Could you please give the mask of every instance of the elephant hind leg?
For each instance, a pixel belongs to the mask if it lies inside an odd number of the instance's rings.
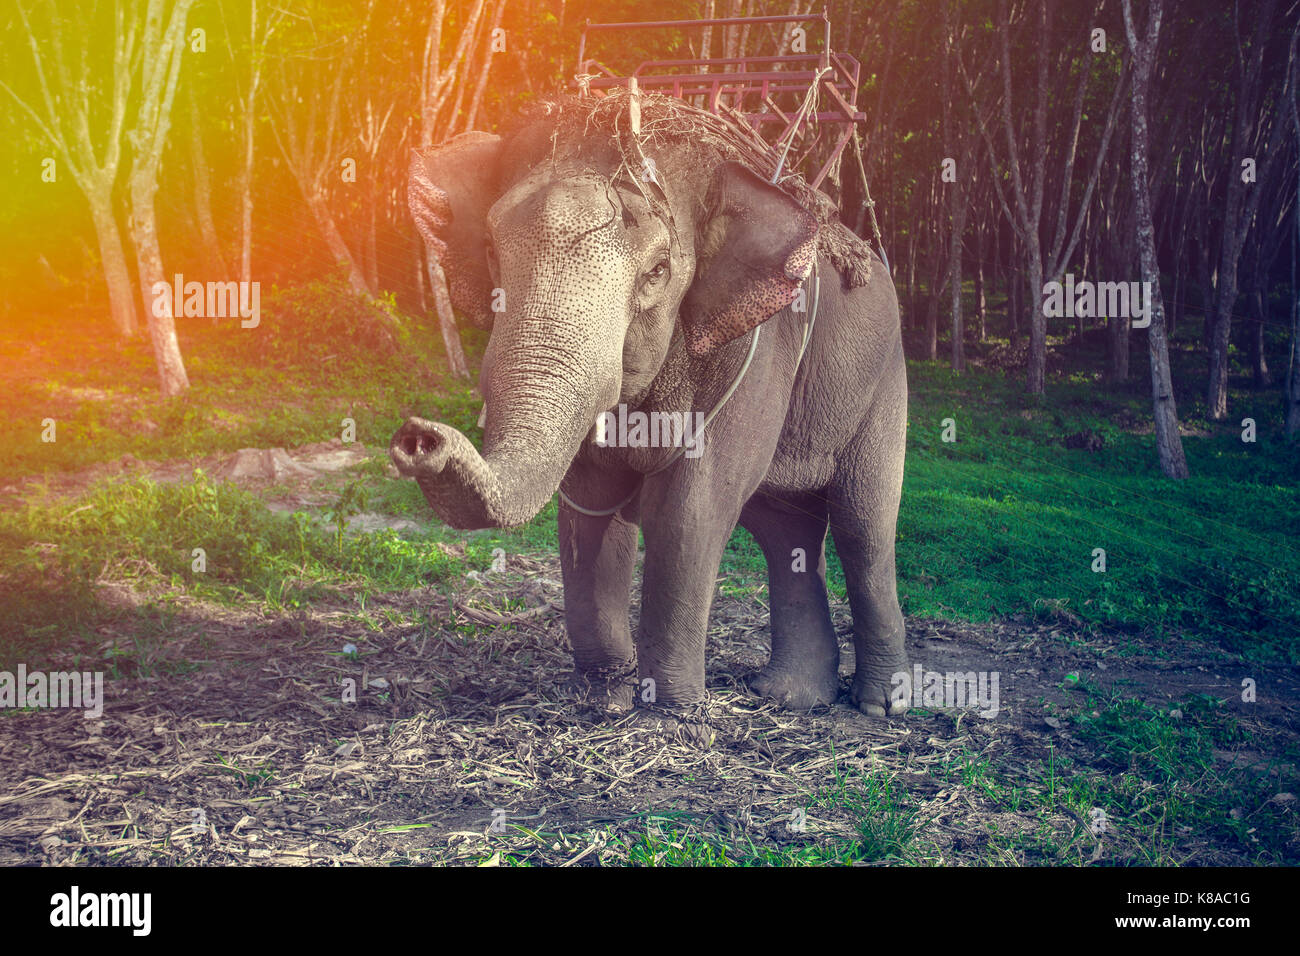
[[[904,621],[897,597],[895,535],[903,472],[902,444],[906,426],[905,406],[888,409],[889,414],[871,415],[863,431],[837,463],[837,473],[830,491],[831,530],[844,571],[854,624],[855,674],[850,693],[854,705],[872,717],[907,712],[907,702],[891,700],[894,674],[908,671]]]
[[[827,502],[821,497],[804,496],[788,501],[772,499],[759,492],[746,504],[739,522],[752,534],[764,552],[768,569],[772,645],[769,663],[749,679],[749,687],[759,695],[774,698],[789,707],[802,710],[835,702],[839,692],[839,650],[830,615],[825,584],[825,560],[824,545],[828,519]]]

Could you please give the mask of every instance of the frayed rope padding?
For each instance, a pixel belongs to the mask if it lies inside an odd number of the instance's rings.
[[[716,115],[664,94],[640,91],[641,133],[634,140],[628,115],[630,95],[626,89],[614,89],[606,96],[569,96],[538,102],[521,117],[521,124],[545,118],[555,123],[556,134],[568,132],[588,135],[593,131],[610,133],[630,170],[638,170],[646,147],[684,147],[711,153],[714,161],[739,161],[769,182],[776,171],[779,155],[736,111],[723,107],[724,115]],[[778,187],[814,214],[819,224],[818,251],[827,258],[839,274],[846,290],[867,285],[875,258],[868,244],[841,222],[838,209],[829,197],[812,187],[798,174],[784,173]],[[701,168],[707,165],[707,157],[701,156]]]

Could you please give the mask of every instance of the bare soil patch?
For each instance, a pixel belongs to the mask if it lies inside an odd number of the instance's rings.
[[[854,838],[855,822],[849,811],[809,804],[810,796],[842,775],[875,770],[916,803],[932,863],[985,862],[990,822],[1002,833],[1047,829],[1077,850],[1077,862],[1126,863],[1142,858],[1119,820],[1100,845],[1079,815],[994,807],[980,790],[943,770],[958,753],[979,755],[1036,787],[1028,767],[1049,756],[1095,765],[1097,753],[1049,714],[1081,703],[1069,674],[1160,705],[1197,691],[1221,698],[1248,731],[1249,745],[1215,754],[1225,765],[1250,766],[1275,777],[1278,794],[1294,793],[1296,767],[1271,760],[1295,734],[1300,684],[1293,669],[1260,667],[1201,644],[1091,635],[1066,621],[966,624],[909,619],[911,659],[934,670],[998,670],[1002,707],[994,720],[966,712],[930,712],[901,719],[869,719],[846,704],[853,652],[845,639],[840,703],[808,713],[789,712],[747,694],[743,677],[767,657],[767,612],[760,601],[718,596],[709,637],[709,717],[718,739],[704,751],[595,710],[565,686],[571,664],[563,629],[558,566],[514,556],[506,573],[457,589],[454,599],[427,589],[367,601],[371,618],[425,612],[431,624],[366,626],[355,604],[316,607],[294,615],[272,616],[195,603],[180,595],[172,640],[133,673],[107,683],[103,719],[62,711],[10,713],[0,736],[0,864],[392,864],[496,862],[503,851],[536,864],[611,864],[626,859],[619,843],[684,816],[738,843],[768,848]],[[1247,861],[1249,849],[1186,838],[1185,863],[1222,864]],[[1239,702],[1242,676],[1258,681],[1258,703]],[[791,813],[807,806],[806,831],[790,830]],[[48,668],[77,666],[72,647]],[[848,633],[847,608],[838,606],[835,624]],[[355,681],[356,703],[342,701],[347,680]],[[494,817],[508,824],[506,833],[492,832]]]
[[[344,443],[338,439],[293,448],[243,449],[236,452],[193,457],[188,459],[142,460],[128,453],[115,460],[72,471],[53,473],[41,478],[27,478],[0,486],[0,504],[16,506],[34,494],[58,498],[77,498],[99,482],[122,478],[146,478],[159,483],[176,483],[190,480],[197,468],[219,480],[230,481],[252,491],[260,491],[272,486],[283,486],[291,491],[307,492],[315,481],[333,476],[363,462],[372,453],[360,442]]]

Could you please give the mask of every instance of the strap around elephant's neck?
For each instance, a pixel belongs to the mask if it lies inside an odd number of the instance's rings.
[[[610,508],[596,510],[584,508],[566,494],[561,486],[558,490],[559,498],[573,510],[590,517],[607,517],[616,513],[629,503],[640,491],[645,478],[658,474],[677,462],[688,448],[684,445],[674,449],[666,460],[650,471],[644,473],[633,489],[622,501]],[[761,324],[752,330],[750,347],[743,363],[727,389],[702,422],[692,441],[693,446],[699,443],[706,429],[738,389],[754,359],[761,330]],[[814,254],[812,270],[813,294],[809,317],[804,325],[801,344],[796,363],[795,375],[797,375],[815,324],[819,305],[820,279],[817,258]]]

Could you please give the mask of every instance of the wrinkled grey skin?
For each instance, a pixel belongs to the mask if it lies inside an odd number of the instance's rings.
[[[412,417],[394,436],[390,453],[400,472],[415,479],[442,520],[458,528],[499,527],[528,521],[562,488],[590,511],[610,507],[640,491],[613,517],[589,517],[560,503],[559,528],[567,626],[578,676],[616,709],[639,703],[643,678],[655,680],[656,710],[686,714],[705,698],[705,635],[721,554],[737,522],[750,531],[768,559],[773,650],[768,665],[750,679],[751,689],[800,710],[837,700],[839,652],[825,589],[824,539],[829,525],[843,563],[854,621],[855,672],[850,699],[867,715],[902,712],[890,703],[891,675],[907,669],[903,620],[896,597],[894,537],[903,473],[907,392],[896,296],[886,270],[876,260],[867,285],[849,290],[824,255],[820,260],[820,306],[808,351],[795,367],[807,314],[786,308],[809,265],[816,223],[793,199],[733,163],[702,168],[678,147],[650,148],[674,228],[654,214],[606,137],[551,141],[551,123],[540,119],[505,141],[483,133],[467,134],[415,157],[409,199],[421,233],[445,266],[455,304],[493,329],[479,379],[487,410],[483,454],[452,427]],[[650,476],[669,451],[596,446],[592,436],[597,415],[621,402],[641,411],[710,411],[733,380],[750,346],[749,326],[762,323],[758,352],[739,389],[706,431],[703,452]],[[634,639],[628,615],[639,525],[645,540],[642,611]],[[494,288],[504,289],[504,311],[488,308]],[[796,571],[795,549],[804,549],[807,571]]]

